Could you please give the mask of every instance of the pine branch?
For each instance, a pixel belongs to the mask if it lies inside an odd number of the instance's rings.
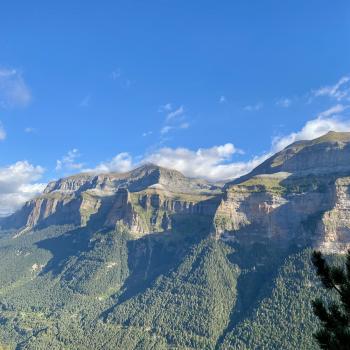
[[[342,297],[342,293],[341,291],[333,280],[332,275],[332,271],[323,257],[321,252],[319,251],[314,251],[312,257],[312,261],[313,263],[316,268],[316,272],[318,276],[320,276],[322,282],[325,288],[329,289],[333,289],[336,290]],[[335,268],[334,269],[336,277],[339,277],[339,272],[340,271]]]

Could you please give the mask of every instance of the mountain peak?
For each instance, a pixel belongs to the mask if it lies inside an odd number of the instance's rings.
[[[169,169],[150,163],[146,163],[128,172],[118,173],[114,172],[101,174],[83,173],[60,179],[49,183],[43,193],[34,199],[26,202],[21,209],[4,220],[3,227],[33,227],[48,218],[51,223],[58,218],[60,220],[73,218],[77,223],[82,217],[82,223],[91,214],[99,211],[100,207],[108,206],[113,200],[119,205],[118,199],[123,202],[130,194],[134,197],[140,196],[144,199],[136,199],[142,203],[149,194],[157,196],[173,198],[190,198],[196,201],[200,198],[207,198],[221,193],[221,186],[211,184],[204,180],[188,178],[177,170]],[[126,195],[125,199],[122,194]]]
[[[175,176],[185,178],[185,176],[180,172],[174,169],[167,168],[157,165],[153,163],[145,163],[127,173],[133,176],[137,176],[154,172],[159,172],[157,173],[161,176]]]
[[[286,147],[284,150],[296,147],[301,150],[302,148],[315,145],[317,144],[326,143],[349,143],[350,141],[350,132],[344,132],[330,131],[314,139],[310,140],[301,140],[294,142]]]
[[[325,134],[313,140],[314,143],[327,142],[350,142],[350,132],[344,132],[330,131]]]
[[[233,184],[245,181],[253,176],[265,174],[272,174],[280,172],[290,173],[296,175],[316,174],[339,173],[350,173],[350,132],[342,132],[331,131],[319,137],[312,140],[302,140],[294,142],[279,152],[270,157],[254,169],[248,174],[232,182]]]

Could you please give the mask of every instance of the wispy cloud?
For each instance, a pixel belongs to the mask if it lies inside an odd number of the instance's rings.
[[[112,80],[117,81],[118,81],[121,87],[127,89],[131,86],[132,83],[130,79],[126,77],[121,68],[118,68],[112,71],[111,76]]]
[[[166,134],[172,130],[173,129],[175,128],[172,126],[167,125],[163,127],[162,127],[160,131],[160,132],[162,135]]]
[[[164,112],[168,112],[172,110],[172,105],[171,103],[167,103],[165,104],[160,106],[158,110],[158,112],[162,113]]]
[[[2,141],[6,139],[7,135],[5,130],[1,122],[0,123],[0,141]]]
[[[292,105],[292,100],[288,98],[282,98],[278,100],[277,99],[276,105],[280,107],[286,108],[290,107],[291,103]]]
[[[75,171],[80,170],[84,167],[84,163],[80,163],[76,161],[81,156],[78,149],[72,149],[65,155],[59,160],[56,161],[56,171],[62,171],[60,170],[69,171]]]
[[[172,130],[179,129],[188,129],[190,127],[190,123],[186,122],[184,122],[182,123],[177,125],[171,126],[172,125],[167,125],[162,128],[160,132],[163,135],[168,133]]]
[[[181,105],[177,108],[173,108],[173,106],[170,102],[159,107],[158,112],[165,114],[165,118],[162,126],[160,130],[160,133],[162,137],[167,134],[171,131],[182,129],[186,129],[190,127],[190,123],[186,120],[185,109],[183,105]]]
[[[333,85],[325,86],[312,91],[312,95],[315,97],[325,96],[334,99],[338,101],[345,100],[349,100],[350,96],[350,88],[349,84],[350,80],[350,76],[344,76],[340,78],[338,82]]]
[[[226,97],[222,95],[221,97],[220,95],[219,102],[221,104],[228,102],[227,101]]]
[[[35,128],[31,127],[26,127],[24,130],[25,133],[35,133],[37,130]]]
[[[148,131],[141,134],[143,135],[141,136],[146,137],[151,135],[154,133],[152,131]]]
[[[252,112],[261,110],[263,107],[263,103],[260,102],[254,105],[246,105],[244,108],[245,111]]]
[[[326,118],[331,116],[337,114],[344,112],[348,107],[349,109],[349,105],[337,104],[324,111],[320,112],[318,116],[320,118]]]
[[[170,111],[167,115],[166,120],[168,122],[172,121],[181,117],[184,115],[185,111],[183,106],[181,106],[175,110]]]
[[[20,71],[15,69],[10,69],[0,68],[0,107],[4,108],[21,107],[28,105],[31,100],[31,93]]]
[[[179,127],[181,129],[186,129],[190,127],[190,123],[188,122],[184,122],[180,124]]]

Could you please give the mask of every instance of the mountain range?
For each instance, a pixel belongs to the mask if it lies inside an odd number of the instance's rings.
[[[310,262],[310,252],[319,248],[337,262],[350,247],[350,133],[330,132],[316,139],[295,142],[271,157],[246,175],[224,184],[189,178],[177,171],[147,164],[126,173],[93,174],[89,173],[78,174],[49,183],[42,194],[24,204],[20,210],[0,220],[0,343],[12,349],[279,349],[318,349],[312,335],[317,327],[317,318],[312,314],[311,301],[323,293]]]

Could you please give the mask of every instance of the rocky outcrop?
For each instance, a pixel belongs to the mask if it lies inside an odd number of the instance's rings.
[[[219,196],[198,194],[175,194],[161,189],[151,188],[147,188],[149,189],[137,192],[130,192],[126,189],[119,189],[116,195],[111,209],[108,213],[107,218],[104,225],[108,227],[127,228],[129,232],[137,236],[158,232],[170,231],[174,228],[173,221],[174,217],[192,217],[194,221],[198,217],[206,217],[212,219],[217,207]]]
[[[332,197],[330,205],[331,209],[324,212],[317,228],[317,239],[316,244],[321,250],[334,253],[337,252],[345,253],[350,247],[350,176],[336,179],[333,189]]]
[[[308,221],[328,210],[331,206],[332,190],[331,186],[325,188],[323,182],[311,186],[312,179],[298,178],[289,179],[285,175],[278,174],[261,177],[255,177],[251,180],[232,186],[228,188],[217,210],[215,217],[215,235],[235,239],[255,240],[268,239],[278,239],[286,242],[295,239],[300,241],[311,240],[313,236],[313,228],[308,226]],[[296,188],[303,188],[299,193]],[[326,177],[322,181],[327,182]]]
[[[214,218],[214,233],[218,238],[251,242],[259,240],[273,239],[285,244],[311,245],[324,251],[343,253],[350,247],[350,178],[345,175],[350,175],[350,133],[339,133],[331,132],[315,140],[296,142],[267,160],[249,174],[226,185],[225,192]]]
[[[2,221],[1,226],[5,228],[13,228],[25,232],[34,228],[48,225],[67,224],[84,226],[94,223],[102,227],[126,229],[135,236],[140,236],[151,233],[172,230],[173,215],[195,215],[214,216],[217,200],[210,200],[221,194],[221,187],[198,179],[190,179],[176,171],[152,165],[145,165],[127,173],[116,173],[96,175],[84,174],[73,176],[49,183],[42,195],[26,203],[21,210]]]

